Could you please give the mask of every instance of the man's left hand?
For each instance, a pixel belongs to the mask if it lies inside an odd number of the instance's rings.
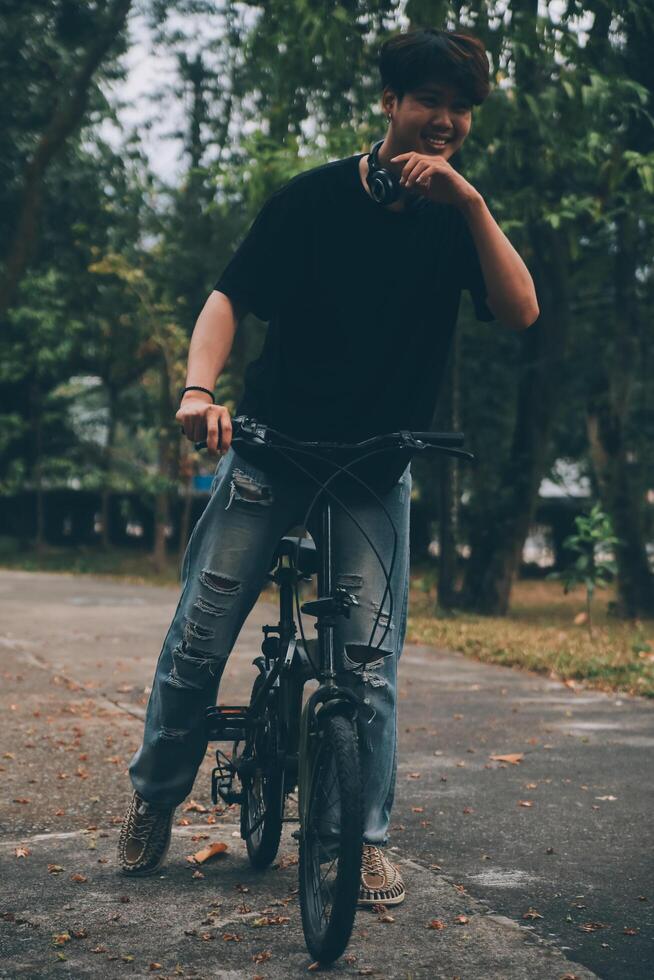
[[[448,161],[440,157],[410,152],[391,158],[390,162],[394,164],[404,164],[400,178],[400,184],[407,191],[417,193],[437,203],[445,203],[461,207],[473,197],[478,196],[478,191],[453,168]]]

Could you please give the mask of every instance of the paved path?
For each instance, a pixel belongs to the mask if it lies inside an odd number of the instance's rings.
[[[641,699],[574,690],[534,675],[487,665],[427,647],[407,646],[401,663],[400,722],[402,745],[392,843],[407,880],[409,898],[388,923],[361,911],[347,956],[328,972],[335,977],[557,980],[564,978],[649,978],[653,975],[651,750],[654,743],[654,705]],[[115,874],[114,855],[118,827],[130,790],[125,767],[140,738],[145,700],[160,643],[177,600],[176,589],[132,585],[95,578],[0,571],[0,767],[3,789],[0,807],[0,946],[0,977],[301,977],[310,964],[303,942],[296,898],[296,844],[285,836],[279,866],[262,875],[250,871],[237,830],[235,809],[212,814],[209,796],[210,757],[204,762],[192,796],[201,808],[178,813],[169,860],[161,876],[134,883]],[[262,622],[276,620],[273,608],[262,602],[253,611],[230,661],[221,695],[227,701],[246,698]],[[184,858],[213,839],[229,843],[227,855],[203,866],[201,878]],[[522,753],[518,764],[492,761],[491,754]],[[443,929],[428,928],[434,918],[445,924]]]

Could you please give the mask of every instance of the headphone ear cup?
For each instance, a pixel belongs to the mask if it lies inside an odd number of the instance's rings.
[[[367,183],[374,200],[381,205],[386,206],[393,203],[399,198],[401,190],[399,180],[389,170],[379,167],[377,154],[384,140],[380,140],[373,147],[368,159],[368,168]]]
[[[374,170],[370,179],[371,192],[375,200],[380,204],[385,206],[391,204],[398,199],[400,191],[399,184],[394,175],[383,169]]]

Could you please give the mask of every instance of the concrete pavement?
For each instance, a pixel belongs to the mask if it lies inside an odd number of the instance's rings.
[[[645,978],[653,975],[650,747],[654,744],[654,705],[641,699],[576,690],[534,675],[487,665],[427,647],[406,646],[401,665],[400,704],[401,757],[391,842],[408,884],[408,899],[385,923],[369,912],[359,913],[348,955],[329,971],[330,975],[411,978]],[[204,762],[192,796],[198,808],[178,811],[170,856],[161,876],[136,883],[117,876],[114,865],[116,834],[131,788],[124,769],[140,738],[143,711],[156,657],[177,599],[177,590],[93,578],[0,571],[2,710],[0,725],[1,805],[0,976],[82,976],[287,977],[304,975],[310,964],[302,938],[296,895],[296,844],[286,834],[278,867],[262,875],[250,871],[237,830],[237,811],[213,812],[209,798],[210,756]],[[262,623],[276,621],[274,608],[260,601],[245,626],[226,672],[221,700],[246,700]],[[227,854],[199,868],[185,858],[214,839],[228,843]],[[490,759],[497,754],[520,756],[515,762]]]

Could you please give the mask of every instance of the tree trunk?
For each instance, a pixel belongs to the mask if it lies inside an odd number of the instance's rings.
[[[45,516],[42,472],[43,434],[42,427],[43,423],[41,399],[37,388],[33,385],[32,394],[32,404],[35,456],[33,469],[35,489],[36,523],[36,536],[35,543],[37,556],[41,556],[44,550],[45,542]]]
[[[102,544],[103,548],[108,549],[111,543],[110,524],[110,505],[113,464],[113,456],[116,428],[116,413],[117,393],[114,386],[108,385],[108,422],[107,443],[105,449],[104,474],[104,480],[101,497]]]
[[[598,375],[595,387],[591,395],[587,417],[587,429],[592,460],[604,509],[611,516],[614,532],[620,541],[616,547],[618,602],[619,613],[627,618],[654,614],[654,577],[650,570],[645,544],[644,521],[644,491],[639,485],[626,437],[632,391],[637,375],[639,353],[638,334],[639,319],[638,302],[635,292],[637,264],[641,261],[637,237],[637,218],[623,211],[616,220],[616,238],[614,304],[611,327],[604,354],[604,368]]]
[[[569,328],[568,283],[569,256],[565,238],[543,223],[531,228],[533,263],[532,270],[541,312],[538,323],[527,331],[522,340],[522,370],[518,393],[515,428],[509,457],[502,468],[500,488],[492,497],[478,504],[472,521],[471,536],[471,555],[467,564],[460,604],[471,610],[490,615],[505,615],[508,610],[512,585],[520,565],[523,547],[536,506],[539,486],[548,461],[550,435],[555,414],[559,384],[558,367],[563,357]],[[482,486],[477,488],[477,495],[485,493]]]
[[[632,395],[635,385],[649,381],[644,370],[640,344],[649,341],[637,291],[637,271],[650,245],[650,233],[637,209],[626,204],[615,216],[615,250],[613,258],[613,311],[602,323],[600,368],[589,401],[587,427],[592,461],[604,509],[609,515],[620,544],[616,545],[618,612],[628,618],[654,614],[654,577],[650,569],[645,544],[645,508],[644,481],[637,480],[636,447],[627,444]],[[651,91],[654,78],[651,55],[654,27],[651,16],[638,18],[629,10],[625,20],[627,39],[625,58],[630,67],[630,75]],[[630,117],[622,148],[643,153],[652,152],[654,142],[649,120]],[[607,14],[604,13],[604,31],[598,34],[590,50],[595,67],[599,69],[609,53]],[[628,186],[642,194],[636,178]]]
[[[175,456],[176,456],[177,441],[170,421],[174,415],[170,390],[170,381],[165,356],[160,358],[160,412],[158,432],[158,472],[160,487],[155,497],[155,521],[153,563],[157,572],[163,572],[166,567],[166,530],[170,522],[170,483],[176,473],[177,468]]]

